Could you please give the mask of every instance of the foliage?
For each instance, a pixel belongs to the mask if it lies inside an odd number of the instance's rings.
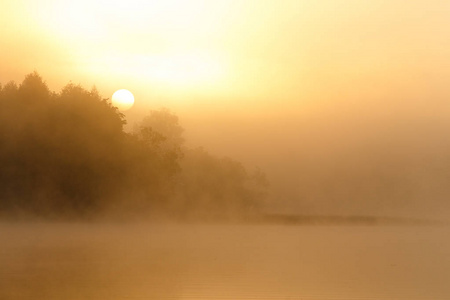
[[[184,147],[183,128],[179,125],[178,117],[166,109],[157,111],[153,110],[145,117],[136,131],[140,132],[140,136],[145,136],[156,145],[155,149],[164,149],[165,153],[170,153],[179,160],[180,167],[174,178],[172,193],[167,204],[170,211],[180,218],[199,219],[221,219],[238,218],[259,210],[262,206],[267,191],[268,183],[264,173],[257,169],[250,174],[241,163],[229,158],[220,158],[210,154],[202,148],[190,149]]]
[[[268,183],[264,174],[258,169],[250,174],[241,163],[229,158],[219,158],[208,153],[202,148],[186,150],[185,157],[181,162],[182,168],[180,183],[178,191],[180,199],[178,199],[181,215],[190,218],[205,218],[209,219],[226,218],[239,218],[258,211],[261,207],[266,194],[266,190]]]
[[[143,213],[151,216],[154,212],[184,216],[200,211],[211,216],[239,211],[247,212],[257,207],[264,194],[264,175],[250,176],[241,164],[229,159],[219,159],[200,149],[192,150],[184,148],[183,129],[179,124],[178,117],[167,110],[151,111],[133,133],[127,133],[122,129],[125,122],[124,116],[94,89],[88,91],[80,86],[69,83],[58,93],[51,92],[40,76],[36,72],[26,76],[20,86],[12,82],[0,86],[0,186],[0,213],[7,214],[20,211],[47,217],[86,217],[107,211]]]

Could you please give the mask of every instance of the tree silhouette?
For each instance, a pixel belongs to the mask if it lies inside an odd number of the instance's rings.
[[[123,127],[126,122],[124,116],[107,99],[103,99],[95,88],[90,91],[69,82],[59,93],[51,92],[40,76],[35,72],[26,76],[20,86],[12,82],[0,86],[0,152],[0,213],[7,214],[18,211],[48,217],[89,217],[101,212],[110,211],[145,214],[151,216],[155,212],[179,216],[192,215],[199,211],[210,216],[225,215],[236,211],[247,212],[257,206],[264,194],[263,174],[259,173],[259,179],[249,175],[241,164],[229,159],[219,159],[201,150],[189,150],[184,147],[183,128],[179,125],[178,117],[167,110],[151,111],[133,133],[126,133]]]

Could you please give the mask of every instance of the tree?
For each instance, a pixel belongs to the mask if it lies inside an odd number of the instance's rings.
[[[166,198],[164,207],[172,214],[182,218],[196,218],[209,219],[241,217],[258,211],[262,206],[266,195],[268,184],[263,172],[258,169],[253,173],[249,173],[242,164],[229,158],[219,158],[210,154],[202,148],[192,149],[184,147],[183,129],[179,124],[178,117],[165,108],[158,111],[152,110],[135,129],[136,135],[153,149],[160,151],[162,158],[170,157],[167,164],[161,169],[174,171],[166,182],[170,182],[170,197]]]
[[[229,158],[219,158],[208,153],[202,148],[186,150],[184,159],[181,163],[182,169],[180,176],[179,193],[179,214],[183,217],[191,218],[222,219],[241,218],[253,213],[257,213],[261,208],[266,195],[267,181],[264,174],[259,169],[255,175],[251,175],[241,163]]]
[[[51,93],[46,84],[37,73],[28,74],[20,86],[10,82],[1,90],[0,101],[5,110],[0,116],[0,140],[1,144],[0,159],[2,167],[0,174],[1,181],[0,188],[0,209],[17,209],[36,212],[40,214],[49,214],[55,212],[67,212],[79,214],[95,210],[102,203],[101,199],[112,193],[114,189],[114,182],[118,181],[125,168],[122,162],[122,144],[126,137],[122,129],[124,122],[123,116],[95,91],[88,92],[81,87],[69,84],[59,93]]]
[[[159,213],[181,216],[205,216],[215,218],[248,213],[259,207],[264,195],[264,177],[262,172],[252,175],[238,162],[230,159],[218,158],[201,149],[187,149],[184,145],[183,130],[176,115],[167,110],[151,111],[133,133],[127,133],[122,129],[126,119],[108,100],[101,97],[96,89],[89,91],[80,86],[70,83],[57,93],[50,91],[46,84],[35,71],[27,76],[20,85],[10,82],[0,88],[0,150],[0,213],[10,213],[14,211],[22,211],[47,217],[86,217],[109,211],[115,211],[119,214],[132,213],[150,216]]]

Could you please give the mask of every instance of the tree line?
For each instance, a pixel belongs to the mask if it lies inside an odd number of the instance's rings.
[[[103,98],[95,88],[88,90],[72,83],[67,84],[60,92],[52,92],[38,73],[34,72],[26,76],[21,84],[10,82],[0,86],[0,216],[33,215],[49,218],[89,218],[109,214],[124,217],[136,216],[152,218],[159,216],[194,219],[217,219],[241,217],[258,212],[263,206],[268,184],[264,173],[257,169],[251,172],[239,162],[229,158],[220,158],[209,153],[202,148],[190,149],[184,145],[183,130],[176,115],[167,110],[152,110],[130,133],[124,130],[125,118],[109,100]]]

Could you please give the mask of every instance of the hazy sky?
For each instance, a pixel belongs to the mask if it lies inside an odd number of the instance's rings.
[[[59,1],[45,0],[35,1],[3,0],[0,5],[0,83],[13,79],[20,82],[26,74],[36,70],[42,75],[52,89],[58,90],[70,80],[89,88],[95,84],[104,97],[110,97],[115,90],[125,88],[133,92],[137,104],[126,114],[131,120],[144,114],[150,108],[167,107],[179,114],[193,143],[204,144],[212,150],[261,166],[274,174],[275,190],[282,191],[290,190],[288,198],[294,199],[298,173],[306,167],[303,162],[308,154],[314,163],[337,159],[342,152],[347,156],[373,144],[379,135],[393,141],[404,140],[406,144],[413,140],[411,132],[421,132],[425,140],[418,139],[414,144],[433,145],[439,141],[447,145],[445,126],[450,116],[448,100],[450,95],[450,1],[323,0],[317,1],[286,0],[246,1],[199,0]],[[424,146],[420,153],[442,152],[441,148]]]
[[[89,85],[95,84],[107,96],[120,87],[128,88],[136,94],[138,107],[155,105],[188,106],[201,102],[207,106],[251,105],[258,104],[265,107],[301,108],[303,102],[332,98],[367,97],[375,98],[390,95],[393,91],[407,95],[427,92],[431,87],[443,89],[450,71],[445,65],[450,55],[450,4],[446,1],[339,1],[335,0],[307,1],[292,0],[276,1],[209,1],[205,0],[125,1],[50,1],[7,1],[2,1],[0,41],[2,52],[2,81],[12,79],[21,80],[25,74],[35,69],[56,89],[70,80]]]

